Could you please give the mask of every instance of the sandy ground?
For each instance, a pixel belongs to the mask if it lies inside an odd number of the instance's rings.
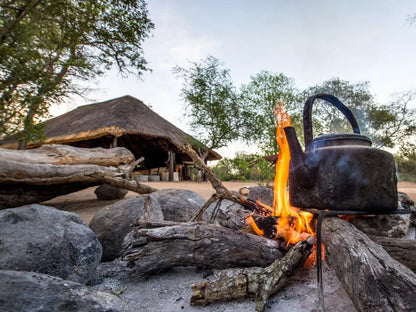
[[[87,225],[99,209],[115,202],[116,200],[111,201],[105,200],[98,200],[94,194],[95,186],[87,189],[66,195],[57,197],[51,200],[42,203],[63,210],[75,212],[80,215],[80,216]],[[206,200],[213,194],[215,193],[210,183],[208,182],[195,182],[185,181],[183,182],[147,182],[146,184],[153,187],[158,190],[170,188],[185,189],[193,191],[199,194]],[[399,182],[398,187],[399,191],[406,192],[416,203],[416,183],[406,182]],[[233,181],[231,182],[223,182],[226,187],[231,191],[237,191],[241,188],[247,186],[255,186],[259,185],[259,182],[249,182]],[[134,197],[138,196],[138,194],[129,191],[125,198]]]

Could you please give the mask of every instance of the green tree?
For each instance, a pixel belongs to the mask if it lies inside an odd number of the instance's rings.
[[[397,93],[391,96],[389,102],[386,104],[381,105],[370,111],[371,125],[378,140],[380,146],[393,147],[399,148],[399,156],[416,159],[414,158],[416,147],[415,143],[416,131],[416,92],[414,91],[409,92]]]
[[[139,76],[143,71],[148,70],[146,61],[143,57],[142,43],[154,27],[148,16],[145,0],[110,0],[92,1],[70,0],[0,0],[0,71],[0,136],[14,133],[23,129],[19,137],[20,143],[41,138],[41,128],[37,123],[39,119],[47,115],[50,105],[59,101],[71,94],[83,94],[84,90],[77,82],[96,78],[115,65],[123,75],[135,74]]]
[[[262,181],[266,182],[273,181],[274,175],[274,164],[268,161],[261,156],[256,154],[237,153],[233,159],[225,158],[220,160],[212,169],[214,173],[219,179],[227,181],[228,180],[249,180]]]
[[[241,87],[241,95],[244,108],[242,115],[244,121],[242,129],[244,133],[243,138],[248,141],[259,145],[261,151],[265,154],[275,154],[279,151],[276,141],[276,134],[275,111],[276,105],[281,99],[284,103],[285,107],[291,118],[293,125],[298,127],[301,121],[300,116],[299,104],[297,106],[297,92],[293,80],[281,73],[276,74],[266,71],[262,71],[256,75],[252,76],[249,83]]]
[[[414,100],[415,96],[414,92],[398,94],[387,104],[383,105],[378,104],[369,90],[369,83],[365,82],[353,83],[335,78],[309,88],[303,92],[301,98],[303,102],[310,96],[319,93],[328,93],[337,97],[347,106],[351,109],[359,124],[362,133],[369,136],[372,140],[375,147],[398,147],[406,143],[411,136],[415,134],[415,110],[410,108],[409,104]],[[335,108],[330,104],[324,101],[317,100],[313,108],[313,117],[314,133],[347,133],[352,131],[351,127],[345,117]]]
[[[215,149],[225,146],[232,141],[238,138],[241,120],[240,115],[239,98],[230,76],[230,70],[225,68],[223,64],[216,58],[211,55],[199,62],[191,62],[191,66],[187,68],[176,66],[173,70],[174,74],[183,80],[183,85],[181,91],[181,96],[185,103],[185,115],[189,121],[189,125],[194,133],[209,150]],[[209,151],[205,151],[200,155],[205,159]]]

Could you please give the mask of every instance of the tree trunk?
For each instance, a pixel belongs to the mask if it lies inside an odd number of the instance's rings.
[[[155,224],[135,225],[125,238],[123,244],[122,256],[123,260],[128,261],[128,265],[133,268],[132,273],[143,275],[162,271],[175,266],[200,266],[221,269],[238,266],[266,266],[282,256],[282,250],[286,249],[286,244],[267,239],[254,235],[241,232],[210,224],[190,222],[191,223],[166,223],[167,227],[159,223]]]
[[[333,269],[346,290],[358,311],[378,311],[382,312],[393,311],[416,311],[416,275],[408,268],[392,258],[381,246],[373,241],[366,235],[347,222],[337,218],[328,218],[323,221],[322,237],[325,248],[325,258],[329,265]]]

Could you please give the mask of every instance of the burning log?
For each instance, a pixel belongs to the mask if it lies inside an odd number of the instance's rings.
[[[315,241],[313,237],[309,236],[306,240],[300,241],[289,250],[283,258],[275,260],[272,264],[264,268],[256,267],[248,268],[230,269],[219,271],[213,280],[190,285],[194,295],[191,298],[191,304],[205,304],[216,301],[232,300],[250,297],[255,297],[256,305],[256,311],[264,311],[269,297],[283,287],[285,283],[290,277],[296,269],[303,265],[310,253]]]
[[[142,275],[158,272],[177,266],[197,266],[221,269],[233,267],[267,266],[277,259],[281,258],[283,254],[281,250],[285,250],[286,246],[282,246],[280,242],[267,239],[254,235],[210,224],[200,222],[196,223],[160,223],[134,224],[131,231],[124,239],[122,253],[122,259],[128,262],[128,266],[133,268],[131,273]]]
[[[323,221],[322,237],[326,252],[325,257],[329,265],[335,272],[356,307],[360,311],[416,311],[416,274],[408,268],[392,258],[381,246],[373,241],[366,235],[347,222],[337,218],[328,218]]]
[[[17,207],[26,204],[44,201],[62,195],[77,191],[90,186],[106,183],[112,186],[127,189],[141,194],[154,192],[155,189],[128,179],[131,171],[143,158],[133,162],[134,157],[126,148],[109,149],[95,148],[91,149],[54,145],[54,146],[31,150],[19,151],[0,149],[0,208]],[[102,164],[118,165],[118,167],[110,167]]]

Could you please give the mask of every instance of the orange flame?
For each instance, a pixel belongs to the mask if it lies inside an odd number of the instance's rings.
[[[290,205],[289,198],[289,193],[287,187],[289,173],[290,155],[289,147],[284,130],[285,127],[291,126],[290,118],[283,106],[283,102],[279,102],[275,112],[276,127],[276,139],[279,146],[280,150],[276,164],[276,169],[273,189],[274,193],[273,207],[266,207],[268,209],[272,211],[272,216],[278,217],[276,238],[283,237],[288,244],[293,244],[302,239],[302,233],[308,233],[313,234],[310,224],[313,216],[311,213],[301,211],[297,208]],[[255,224],[254,219],[250,216],[249,222],[255,230],[257,234],[262,235],[262,231]],[[261,204],[264,207],[267,205]]]

